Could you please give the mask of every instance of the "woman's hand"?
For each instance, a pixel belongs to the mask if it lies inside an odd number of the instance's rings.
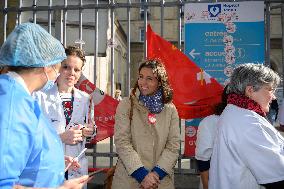
[[[87,184],[89,176],[88,178],[88,175],[83,175],[85,176],[82,176],[78,178],[70,179],[65,181],[62,186],[58,187],[58,189],[80,189],[86,184]]]
[[[63,143],[71,145],[76,144],[82,141],[83,141],[82,134],[82,130],[81,130],[78,128],[73,127],[60,134],[60,137]]]
[[[86,124],[84,128],[83,127],[82,132],[83,136],[87,137],[91,137],[93,134],[95,130],[94,126],[92,125],[94,124]]]
[[[156,172],[151,172],[149,173],[148,173],[141,183],[141,187],[144,189],[155,189],[159,187],[157,186],[161,183],[160,182],[158,174],[154,173]]]
[[[81,167],[78,161],[78,159],[70,156],[66,156],[66,155],[64,156],[65,162],[65,171],[66,171],[71,167],[72,170],[76,170]]]

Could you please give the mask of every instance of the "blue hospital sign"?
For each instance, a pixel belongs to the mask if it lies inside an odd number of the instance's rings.
[[[249,63],[263,64],[265,52],[264,45],[264,5],[263,1],[251,1],[247,2],[198,3],[189,3],[185,4],[185,54],[208,74],[217,79],[221,84],[225,84],[228,82],[233,70],[238,64]]]

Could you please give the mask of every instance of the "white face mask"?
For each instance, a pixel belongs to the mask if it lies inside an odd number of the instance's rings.
[[[41,90],[45,92],[46,91],[47,91],[52,88],[53,88],[53,87],[55,83],[55,82],[60,74],[56,71],[54,67],[52,65],[52,67],[56,74],[56,76],[55,80],[50,80],[46,72],[44,72],[47,78],[47,82],[45,84],[42,88]]]

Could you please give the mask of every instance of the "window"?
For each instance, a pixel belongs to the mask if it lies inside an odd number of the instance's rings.
[[[140,10],[140,18],[143,19],[144,19],[144,10],[143,3],[145,2],[149,2],[149,0],[145,1],[147,0],[140,0],[141,5]],[[148,6],[147,12],[147,16],[149,16],[149,8]]]
[[[144,42],[145,34],[145,29],[144,28],[140,28],[140,42]]]
[[[184,15],[184,5],[182,5],[181,8],[181,16],[183,19]]]
[[[181,26],[181,41],[183,42],[185,37],[184,34],[184,26]]]
[[[141,5],[140,10],[140,15],[143,11],[144,14],[144,7],[142,6],[145,1],[146,0],[140,0]]]

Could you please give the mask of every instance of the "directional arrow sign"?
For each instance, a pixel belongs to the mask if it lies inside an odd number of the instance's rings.
[[[195,49],[192,49],[189,54],[193,59],[195,59],[195,55],[200,55],[200,53],[195,53]]]

